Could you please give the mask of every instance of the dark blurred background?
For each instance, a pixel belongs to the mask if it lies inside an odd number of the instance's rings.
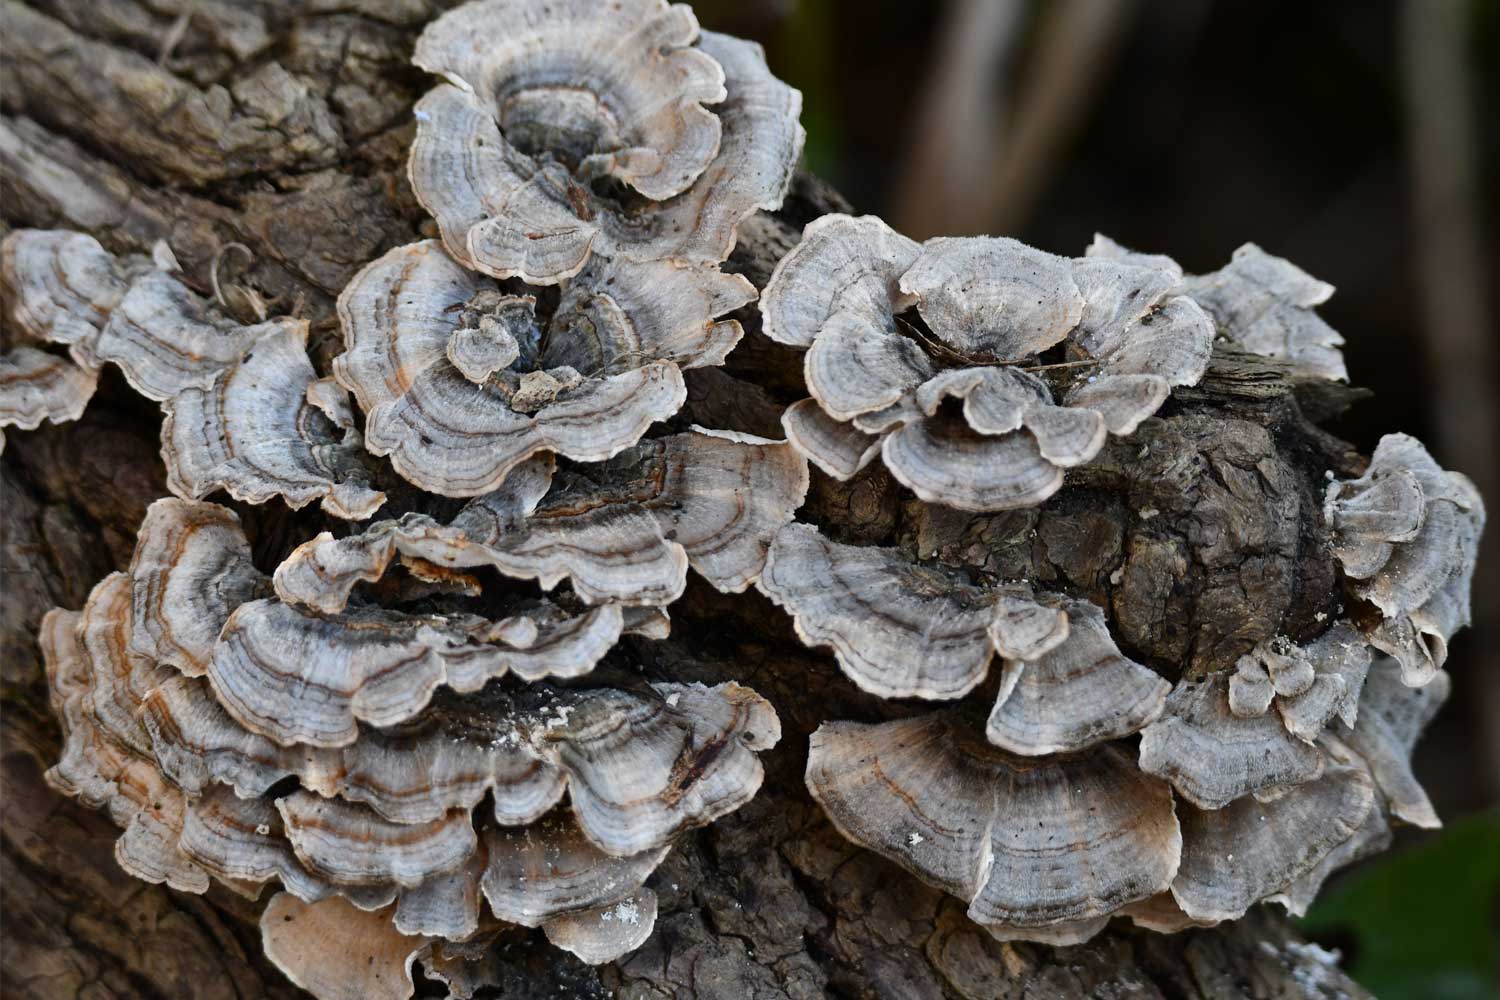
[[[877,213],[911,236],[981,233],[1010,235],[1055,253],[1080,254],[1096,230],[1138,249],[1170,253],[1191,272],[1217,269],[1242,242],[1253,241],[1338,287],[1321,314],[1344,335],[1351,379],[1375,393],[1331,427],[1367,454],[1382,434],[1406,430],[1425,441],[1441,463],[1472,475],[1493,508],[1500,508],[1496,275],[1500,273],[1500,0],[828,0],[697,0],[702,25],[761,41],[776,72],[804,91],[808,162],[864,212]],[[1393,851],[1333,881],[1306,926],[1316,939],[1340,948],[1379,997],[1500,997],[1500,530],[1490,525],[1475,582],[1475,626],[1456,637],[1449,662],[1455,692],[1418,751],[1418,771],[1449,827],[1435,834],[1402,830]]]

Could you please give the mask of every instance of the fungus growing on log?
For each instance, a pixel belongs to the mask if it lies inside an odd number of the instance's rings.
[[[758,587],[789,613],[804,644],[830,647],[844,673],[865,693],[955,702],[946,712],[875,723],[829,722],[812,738],[807,783],[839,831],[968,903],[968,914],[997,939],[1072,945],[1099,933],[1113,914],[1171,932],[1237,918],[1263,899],[1303,912],[1329,873],[1387,843],[1391,821],[1436,822],[1406,763],[1431,699],[1359,717],[1374,649],[1405,657],[1408,684],[1432,680],[1450,634],[1467,620],[1467,592],[1484,509],[1465,479],[1442,472],[1411,439],[1387,439],[1360,480],[1332,480],[1324,506],[1298,506],[1328,563],[1315,610],[1264,609],[1252,632],[1227,632],[1204,660],[1178,663],[1123,653],[1111,626],[1158,597],[1150,580],[1185,572],[1169,563],[1134,576],[1125,545],[1090,578],[1072,567],[1100,558],[1064,535],[1099,486],[1137,477],[1148,453],[1167,475],[1154,489],[1196,490],[1193,454],[1154,453],[1167,422],[1187,423],[1193,411],[1148,425],[1175,387],[1193,387],[1208,370],[1216,321],[1238,348],[1289,362],[1294,374],[1334,378],[1337,337],[1310,310],[1328,291],[1288,263],[1247,248],[1220,274],[1190,279],[1168,258],[1131,253],[1100,236],[1081,260],[1054,257],[1004,239],[935,239],[918,246],[871,217],[824,216],[777,266],[761,302],[765,333],[803,354],[809,397],[784,414],[788,440],[834,480],[853,480],[878,454],[888,473],[917,496],[900,510],[897,546],[837,543],[812,524],[790,523],[776,537]],[[1124,835],[1108,827],[1112,790],[1162,806],[1161,816]],[[1267,532],[1234,524],[1202,533],[1205,546],[1255,545]],[[1311,499],[1324,490],[1312,476],[1283,486]],[[1343,567],[1347,613],[1337,600],[1335,558]],[[1098,853],[1093,844],[1131,845],[1122,857]],[[1070,774],[1109,771],[1098,787]],[[1223,466],[1232,499],[1240,466]],[[1271,475],[1257,453],[1248,475]],[[995,653],[1003,660],[997,679],[986,685]],[[1295,620],[1295,638],[1271,629]],[[1258,826],[1277,816],[1274,837]],[[1140,524],[1160,513],[1142,505]]]
[[[401,476],[424,490],[454,497],[478,496],[498,488],[512,469],[537,453],[553,453],[584,462],[607,459],[637,442],[652,423],[672,416],[686,399],[681,369],[720,363],[740,337],[739,323],[716,318],[754,299],[754,288],[741,277],[672,262],[598,261],[565,282],[559,302],[549,317],[538,317],[535,297],[502,294],[494,279],[465,270],[435,240],[396,248],[362,270],[339,297],[347,351],[334,361],[334,375],[354,394],[366,416],[365,445],[376,455],[387,455]],[[474,358],[480,342],[491,345],[484,361]]]
[[[238,517],[212,503],[167,498],[151,506],[130,571],[101,582],[82,614],[55,610],[47,620],[44,641],[56,706],[69,731],[63,759],[48,775],[55,787],[107,809],[125,829],[116,852],[133,875],[202,893],[215,878],[253,896],[268,881],[279,881],[289,897],[267,912],[350,914],[346,935],[373,921],[364,911],[393,907],[375,923],[411,945],[408,958],[441,939],[464,940],[479,932],[481,898],[494,919],[536,928],[589,962],[607,961],[644,941],[654,919],[655,897],[641,886],[681,833],[744,806],[763,780],[757,753],[776,745],[781,725],[770,705],[746,687],[659,682],[639,689],[546,684],[545,676],[588,671],[629,626],[659,634],[655,619],[608,603],[570,615],[546,599],[501,623],[458,612],[418,615],[379,605],[374,592],[343,585],[337,610],[316,614],[272,597],[272,582],[254,566]],[[739,545],[755,558],[754,513],[703,532],[734,536],[711,552]],[[295,950],[282,954],[266,919],[268,947],[297,983],[317,981]],[[699,434],[717,446],[750,449],[742,468],[755,466],[762,447]],[[487,684],[508,669],[518,680]],[[378,585],[385,565],[365,579]]]
[[[19,229],[4,244],[8,352],[0,361],[0,426],[72,420],[101,383],[111,419],[11,436],[21,503],[5,562],[34,572],[6,628],[37,626],[64,743],[46,781],[117,823],[114,854],[129,875],[196,894],[220,884],[250,902],[140,894],[150,904],[223,919],[237,943],[257,916],[265,955],[249,976],[200,977],[256,993],[271,965],[319,997],[598,994],[990,996],[1006,988],[1096,990],[1132,957],[1163,984],[1227,942],[1288,978],[1305,971],[1273,920],[1121,949],[1122,919],[1164,934],[1236,920],[1262,900],[1304,912],[1332,872],[1439,818],[1410,765],[1414,743],[1447,694],[1446,643],[1464,622],[1483,505],[1408,438],[1384,442],[1368,468],[1298,407],[1343,401],[1340,339],[1313,311],[1332,288],[1250,245],[1210,276],[1099,239],[1080,257],[1059,257],[998,237],[909,241],[876,219],[843,216],[838,197],[796,169],[799,94],[771,76],[758,46],[699,30],[689,10],[658,0],[485,0],[456,7],[426,27],[414,59],[441,79],[391,72],[423,29],[408,13],[301,18],[249,41],[211,9],[168,69],[86,37],[93,14],[16,8],[22,63],[18,108],[36,107],[33,81],[100,54],[98,115],[0,122],[0,157],[30,204],[4,222],[67,219],[100,235]],[[177,183],[167,153],[115,167],[99,157],[170,145],[132,133],[119,148],[95,133],[141,85],[213,124],[207,148],[228,164]],[[126,386],[159,405],[166,486],[102,453],[157,429],[154,407],[120,402]],[[119,964],[159,993],[155,944]],[[241,286],[219,284],[234,236],[250,247]],[[274,165],[235,152],[245,131],[275,138]],[[6,850],[53,850],[31,827]],[[399,166],[432,223],[414,216]]]
[[[447,79],[416,104],[417,130],[409,165],[412,188],[436,221],[449,255],[465,266],[499,278],[516,277],[533,284],[553,284],[577,274],[594,258],[715,265],[730,256],[739,223],[753,212],[780,206],[802,149],[801,95],[771,75],[759,45],[711,32],[701,32],[689,7],[660,0],[554,3],[537,0],[479,0],[450,11],[427,27],[416,44],[415,64]]]
[[[894,233],[878,218],[833,215],[809,224],[800,243],[777,265],[761,303],[765,333],[780,343],[807,349],[804,370],[817,415],[806,404],[786,421],[788,436],[816,465],[845,480],[879,453],[888,471],[924,501],[972,511],[993,511],[1037,505],[1061,488],[1065,471],[1097,456],[1109,434],[1126,435],[1160,407],[1174,386],[1195,385],[1208,365],[1213,322],[1192,299],[1173,293],[1182,271],[1169,261],[1115,260],[1100,254],[1078,259],[1057,257],[1004,238],[938,238],[919,245]]]
[[[1443,470],[1416,439],[1402,433],[1382,437],[1364,474],[1357,479],[1329,483],[1324,514],[1334,532],[1334,547],[1354,595],[1377,612],[1367,631],[1369,642],[1401,663],[1404,682],[1415,687],[1429,683],[1445,663],[1449,638],[1471,620],[1469,592],[1486,510],[1473,484],[1462,474]]]
[[[651,424],[673,417],[685,399],[682,369],[721,364],[742,333],[725,315],[755,299],[749,281],[717,270],[744,214],[779,203],[800,143],[795,93],[771,79],[754,47],[728,39],[674,54],[663,44],[695,26],[686,9],[638,3],[640,77],[613,79],[595,109],[621,126],[591,139],[589,165],[662,200],[655,251],[607,252],[609,227],[576,267],[532,279],[562,287],[526,290],[465,269],[475,258],[434,241],[395,248],[357,274],[338,300],[346,348],[322,378],[307,350],[308,323],[284,318],[240,327],[160,267],[113,258],[86,237],[39,233],[7,244],[81,256],[77,279],[22,279],[30,325],[92,366],[112,360],[165,414],[161,445],[175,499],[157,501],[143,523],[130,573],[107,578],[82,614],[54,613],[45,650],[69,744],[50,781],[109,812],[126,829],[117,851],[131,873],[201,893],[216,879],[252,896],[270,880],[283,886],[262,920],[267,953],[296,982],[322,996],[411,995],[414,960],[457,974],[442,945],[468,946],[508,924],[535,928],[588,963],[612,961],[650,936],[658,903],[644,883],[681,834],[744,806],[764,779],[757,755],[780,740],[780,721],[767,702],[740,684],[620,679],[633,657],[621,637],[663,638],[691,567],[724,593],[740,593],[759,579],[774,534],[791,520],[809,487],[806,463],[789,444],[697,427],[642,440]],[[495,78],[507,137],[539,153],[578,140],[584,106],[526,75],[537,44],[581,73],[599,54],[552,22],[512,53],[520,91]],[[397,494],[400,508],[387,520],[306,537],[263,571],[237,514],[203,499],[221,490],[251,507],[278,497],[294,510],[317,498],[328,515],[361,522]],[[673,119],[659,98],[683,64],[706,72],[718,116],[687,100]],[[466,139],[424,120],[412,165],[461,156]],[[505,4],[457,10],[431,38],[474,16],[489,24]],[[320,967],[330,946],[366,958],[361,968]],[[617,664],[596,682],[589,676],[607,655]],[[365,415],[360,430],[346,388]]]

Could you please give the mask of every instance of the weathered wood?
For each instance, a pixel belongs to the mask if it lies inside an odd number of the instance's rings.
[[[312,320],[323,363],[337,335],[331,301],[356,268],[391,245],[434,233],[404,182],[411,103],[427,83],[407,63],[413,37],[440,4],[411,0],[228,3],[216,0],[43,0],[4,6],[5,59],[0,74],[0,191],[5,225],[85,229],[117,253],[167,239],[194,283],[209,291],[214,267],[229,305],[250,312],[257,301]],[[746,681],[773,701],[785,725],[762,795],[742,811],[686,839],[653,879],[662,912],[653,940],[623,962],[594,971],[566,958],[533,932],[508,937],[494,959],[516,997],[816,998],[1364,996],[1319,950],[1301,944],[1278,915],[1262,911],[1234,926],[1167,937],[1116,927],[1074,950],[998,944],[964,918],[961,906],[838,836],[807,797],[802,781],[808,734],[827,718],[880,719],[905,709],[858,694],[829,658],[802,648],[783,615],[757,594],[725,597],[696,581],[674,611],[674,639],[637,650],[663,677]],[[1125,644],[1155,664],[1220,665],[1264,635],[1307,625],[1329,592],[1330,565],[1316,545],[1310,483],[1326,468],[1351,471],[1357,458],[1307,424],[1285,377],[1258,361],[1221,357],[1212,377],[1040,510],[988,517],[940,516],[906,502],[879,466],[845,485],[817,476],[807,515],[843,539],[909,545],[932,557],[1057,580],[1111,608]],[[4,920],[0,990],[14,997],[290,997],[298,994],[260,955],[255,905],[219,891],[200,898],[133,881],[114,864],[110,820],[53,794],[40,777],[59,749],[33,635],[49,606],[78,607],[97,578],[126,564],[145,505],[164,493],[156,412],[111,375],[81,422],[11,434],[3,460],[3,841]],[[691,373],[688,420],[777,436],[780,408],[800,395],[800,357],[759,336],[753,309],[741,315],[750,332],[725,369]],[[761,286],[805,222],[844,203],[812,177],[801,177],[784,211],[748,222],[731,265]],[[1158,594],[1160,568],[1180,560],[1194,568],[1178,593]],[[1203,476],[1187,486],[1169,455],[1189,457]],[[257,516],[264,544],[276,547],[274,510]],[[1239,565],[1237,545],[1255,543],[1256,572]]]

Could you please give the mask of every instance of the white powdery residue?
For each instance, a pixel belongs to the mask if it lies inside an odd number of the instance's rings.
[[[924,842],[925,838],[918,832],[913,831],[909,835],[907,839],[910,846],[915,847]]]
[[[623,901],[611,910],[604,913],[602,919],[607,921],[613,918],[627,924],[634,925],[638,924],[640,920],[640,913],[638,905],[632,901]]]
[[[675,708],[680,700],[680,693],[673,693],[666,698],[666,704],[670,707]]]

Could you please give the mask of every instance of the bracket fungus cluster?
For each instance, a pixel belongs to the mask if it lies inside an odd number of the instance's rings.
[[[1208,375],[1217,346],[1276,359],[1276,378],[1346,379],[1337,335],[1313,310],[1333,289],[1251,244],[1206,276],[1098,237],[1081,258],[1055,256],[1006,238],[908,240],[874,217],[823,216],[776,266],[764,291],[724,267],[746,218],[781,206],[801,152],[800,94],[772,76],[754,44],[700,30],[689,8],[659,0],[474,0],[425,28],[413,60],[443,80],[418,101],[407,176],[437,236],[392,247],[357,271],[335,303],[342,350],[312,355],[306,319],[239,320],[196,285],[163,244],[152,256],[115,256],[86,234],[22,229],[2,246],[9,351],[0,360],[0,427],[77,419],[107,363],[160,409],[168,490],[147,511],[129,568],[99,581],[81,611],[53,609],[40,636],[65,749],[47,779],[120,825],[115,856],[132,875],[194,893],[218,883],[252,898],[279,882],[261,917],[265,951],[292,980],[323,1000],[412,996],[415,964],[469,996],[493,942],[527,927],[593,965],[615,960],[645,942],[657,918],[651,877],[682,835],[743,807],[757,792],[782,723],[766,698],[728,676],[690,683],[652,650],[694,572],[722,595],[758,589],[865,694],[811,735],[805,783],[838,831],[966,903],[968,916],[997,939],[1077,944],[1118,916],[1160,932],[1233,920],[1264,899],[1301,913],[1333,870],[1387,844],[1393,823],[1439,823],[1409,764],[1415,740],[1447,695],[1447,642],[1469,619],[1469,587],[1485,510],[1472,485],[1402,434],[1385,438],[1360,476],[1257,453],[1244,465],[1173,453],[1168,476],[1141,465],[1151,448],[1226,436]],[[1193,589],[1191,562],[1210,546],[1238,573],[1262,534],[1209,518],[1180,529],[1172,559],[1132,568],[1129,532],[1162,513],[1121,503],[1138,483],[1186,492],[1211,475],[1255,522],[1267,490],[1293,496],[1298,550],[1254,556],[1325,562],[1298,608],[1267,608],[1262,631],[1211,637],[1212,656],[1163,656],[1120,611],[1131,586]],[[808,398],[783,398],[785,442],[690,422],[685,371],[725,364],[758,297],[762,331],[803,367]],[[826,497],[873,482],[892,524],[871,533],[824,516]],[[1290,394],[1239,422],[1245,440],[1281,448],[1265,431],[1297,406]]]
[[[804,371],[811,399],[795,404],[783,419],[789,438],[826,473],[846,480],[879,455],[891,474],[924,501],[974,512],[1035,506],[1060,489],[1065,471],[1095,458],[1109,434],[1127,435],[1161,406],[1174,386],[1196,384],[1208,366],[1214,323],[1193,299],[1174,293],[1183,271],[1166,258],[1117,259],[1092,249],[1083,259],[1060,258],[1004,238],[937,238],[920,245],[899,235],[877,218],[833,215],[809,224],[802,240],[777,266],[762,301],[765,334],[781,343],[806,349]]]
[[[653,927],[657,898],[645,884],[679,835],[745,805],[763,780],[757,754],[778,742],[781,723],[765,699],[731,680],[711,686],[646,674],[632,641],[665,638],[690,567],[727,594],[755,584],[774,534],[791,520],[809,488],[807,463],[789,444],[681,423],[685,368],[722,364],[743,333],[729,314],[757,297],[748,280],[719,270],[746,215],[779,205],[800,152],[799,94],[770,75],[757,46],[699,32],[690,10],[659,1],[546,3],[491,0],[460,7],[428,26],[416,62],[448,79],[419,103],[410,179],[443,238],[394,248],[356,274],[337,301],[345,348],[321,377],[307,351],[308,323],[282,317],[245,327],[195,292],[164,250],[155,261],[114,258],[87,235],[24,231],[6,241],[6,278],[22,328],[37,341],[66,345],[88,384],[105,361],[163,410],[162,452],[173,494],[149,508],[130,569],[101,581],[83,611],[49,614],[42,641],[67,746],[49,781],[110,814],[123,828],[116,856],[136,876],[201,893],[215,880],[253,897],[272,880],[282,886],[261,920],[267,952],[293,980],[321,997],[408,997],[414,961],[450,980],[506,926],[541,927],[554,944],[596,964],[640,946]],[[28,392],[6,407],[73,417],[87,399],[56,405]],[[274,497],[295,510],[318,498],[326,518],[261,514]],[[237,511],[205,499],[221,491],[244,505]]]
[[[830,648],[843,671],[861,690],[883,698],[953,702],[952,706],[880,722],[828,722],[812,736],[807,785],[839,831],[968,903],[968,915],[999,939],[1064,944],[1089,939],[1115,915],[1167,932],[1236,918],[1261,899],[1303,911],[1328,873],[1389,841],[1391,820],[1433,826],[1437,819],[1407,763],[1416,735],[1447,693],[1440,667],[1449,635],[1467,621],[1467,596],[1484,509],[1464,477],[1441,471],[1415,442],[1401,436],[1384,441],[1364,477],[1330,484],[1319,533],[1345,573],[1339,616],[1319,612],[1295,641],[1277,633],[1252,644],[1226,669],[1134,658],[1115,641],[1101,596],[1001,572],[908,540],[895,547],[837,543],[812,524],[792,523],[777,534],[758,587],[791,615],[805,644]],[[1312,310],[1332,289],[1250,245],[1222,271],[1189,277],[1170,258],[1138,254],[1099,236],[1082,259],[1061,259],[1004,239],[906,240],[872,217],[824,216],[777,267],[760,304],[767,335],[802,350],[809,397],[785,412],[787,438],[833,480],[850,480],[878,456],[889,474],[918,497],[897,514],[917,527],[1053,506],[1067,469],[1085,477],[1110,435],[1128,439],[1179,388],[1204,376],[1216,337],[1233,349],[1279,359],[1295,377],[1344,378],[1337,336]],[[1011,567],[1032,562],[1025,537]]]
[[[610,647],[623,628],[618,607],[598,629],[599,609],[571,618],[546,601],[493,625],[457,616],[410,614],[369,605],[322,617],[278,600],[276,581],[257,570],[238,516],[216,503],[169,498],[150,507],[129,572],[112,574],[96,587],[82,612],[49,612],[42,636],[55,703],[67,735],[62,759],[47,777],[59,789],[107,810],[125,830],[115,848],[122,866],[139,877],[202,893],[214,879],[250,896],[277,880],[288,898],[274,900],[264,924],[269,951],[299,983],[309,984],[320,970],[301,966],[280,922],[292,916],[326,928],[342,914],[345,996],[400,996],[412,984],[381,963],[361,964],[366,951],[400,953],[405,964],[438,941],[467,941],[510,924],[543,928],[556,943],[595,963],[637,946],[650,931],[656,900],[644,883],[682,830],[709,822],[749,801],[762,779],[756,755],[779,739],[779,720],[764,699],[738,684],[641,684],[638,689],[530,683],[551,673],[585,673]],[[523,682],[479,687],[510,668]],[[648,616],[631,616],[627,629],[653,631]]]

